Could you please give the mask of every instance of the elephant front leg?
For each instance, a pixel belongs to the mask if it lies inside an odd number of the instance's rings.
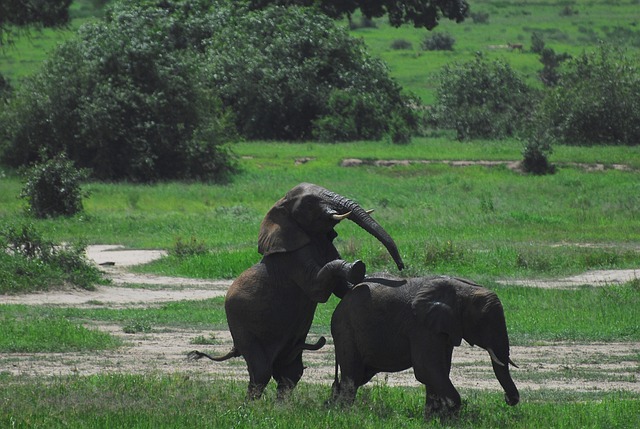
[[[449,346],[444,339],[440,339],[439,344],[431,344],[431,346],[414,347],[412,350],[412,356],[415,378],[426,386],[425,419],[429,419],[432,415],[449,415],[458,411],[461,405],[461,398],[458,392],[452,383],[449,377],[453,347]]]

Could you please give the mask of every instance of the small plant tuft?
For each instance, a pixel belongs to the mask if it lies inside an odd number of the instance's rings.
[[[203,335],[200,335],[195,337],[189,341],[190,344],[199,345],[216,345],[221,344],[220,340],[217,339],[213,333],[211,333],[208,337]]]
[[[152,327],[150,323],[146,321],[142,320],[137,320],[123,326],[123,332],[129,334],[144,333],[148,333],[152,331]]]
[[[169,250],[169,254],[176,257],[180,258],[193,256],[202,255],[209,253],[209,249],[205,242],[197,239],[196,237],[192,236],[188,241],[184,241],[181,237],[177,237],[175,242],[173,248]]]

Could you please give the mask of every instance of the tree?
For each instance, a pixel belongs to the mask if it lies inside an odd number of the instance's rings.
[[[640,145],[640,68],[638,54],[628,53],[622,48],[602,44],[596,51],[584,53],[565,62],[559,71],[557,84],[549,89],[536,111],[536,118],[533,123],[539,128],[538,133],[553,143],[572,145],[597,144],[626,145]]]
[[[37,28],[42,27],[55,27],[67,24],[69,20],[68,9],[73,0],[50,0],[44,1],[22,0],[2,0],[0,3],[0,48],[11,41],[11,33],[12,27],[21,27],[26,28],[33,27]]]
[[[523,78],[502,60],[488,60],[479,54],[475,59],[462,63],[446,65],[440,75],[440,83],[437,89],[435,112],[435,118],[441,127],[455,129],[459,140],[478,138],[502,138],[514,135],[526,124],[532,114],[537,96],[534,90],[527,86]]]
[[[293,5],[304,6],[311,6],[316,5],[324,13],[333,18],[339,18],[345,16],[349,17],[358,9],[365,17],[372,18],[387,15],[390,23],[397,27],[406,23],[411,23],[416,27],[423,27],[430,30],[437,26],[439,19],[446,18],[460,22],[467,16],[469,8],[467,0],[379,0],[375,1],[365,0],[265,0],[249,0],[250,8],[260,9],[272,4],[289,6]]]
[[[400,128],[409,130],[417,126],[409,108],[410,101],[401,91],[400,87],[389,75],[388,69],[383,62],[370,56],[361,40],[351,37],[346,29],[338,27],[332,19],[311,8],[270,6],[263,9],[246,12],[235,10],[218,19],[222,26],[216,30],[207,51],[207,68],[225,106],[234,112],[237,130],[248,139],[304,140],[313,138],[325,141],[337,141],[367,139],[376,140],[392,134]]]
[[[78,167],[91,169],[94,178],[105,180],[129,180],[139,182],[173,179],[224,180],[235,171],[235,159],[227,144],[233,137],[233,125],[224,111],[215,90],[204,76],[200,49],[203,38],[211,36],[201,18],[203,9],[197,8],[206,2],[188,1],[172,3],[165,1],[165,6],[139,5],[126,2],[118,3],[104,20],[83,26],[75,39],[71,39],[57,49],[39,72],[26,80],[18,87],[6,110],[0,113],[0,141],[6,145],[2,154],[4,161],[13,166],[28,165],[38,161],[40,148],[45,147],[51,153],[65,152]]]

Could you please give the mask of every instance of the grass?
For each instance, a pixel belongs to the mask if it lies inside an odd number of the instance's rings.
[[[633,52],[639,53],[640,32],[636,28],[638,22],[637,1],[622,2],[578,0],[570,4],[561,2],[538,2],[477,0],[470,2],[472,12],[483,12],[489,15],[488,23],[480,24],[469,18],[458,24],[444,19],[432,32],[449,33],[456,41],[452,51],[422,51],[421,46],[422,40],[429,34],[427,30],[414,28],[410,25],[394,28],[388,25],[386,18],[375,19],[376,28],[362,28],[352,31],[353,35],[364,40],[372,53],[380,57],[389,65],[391,73],[404,88],[418,95],[429,105],[435,100],[435,89],[437,85],[437,73],[447,63],[468,61],[478,52],[490,58],[501,58],[524,76],[528,83],[535,86],[541,85],[536,75],[542,68],[538,55],[531,52],[531,38],[533,33],[541,34],[546,46],[560,53],[566,52],[575,56],[586,50],[593,50],[601,40],[626,47]],[[407,40],[413,47],[407,50],[391,49],[394,40]],[[508,49],[508,43],[519,43],[524,45],[523,51]],[[568,6],[573,13],[569,15],[563,13]]]
[[[0,423],[3,427],[148,428],[198,427],[205,428],[233,427],[240,428],[310,428],[320,427],[343,428],[353,427],[370,428],[396,427],[409,428],[519,428],[542,427],[565,428],[632,428],[640,400],[636,396],[625,393],[571,394],[556,391],[522,392],[522,396],[532,399],[513,408],[505,406],[499,393],[463,392],[463,406],[457,419],[423,419],[424,390],[416,388],[396,388],[380,385],[364,388],[352,408],[344,409],[323,406],[329,394],[330,387],[301,383],[292,396],[284,402],[275,402],[275,392],[269,390],[265,400],[248,403],[243,402],[245,388],[244,384],[197,376],[148,374],[144,375],[101,374],[88,377],[61,377],[46,381],[33,379],[5,379],[0,385],[0,397],[4,405],[0,410]],[[34,398],[32,390],[40,393]]]
[[[590,172],[578,167],[560,167],[556,175],[541,177],[523,175],[503,167],[453,167],[439,163],[389,167],[339,167],[341,159],[412,159],[519,160],[519,146],[515,141],[459,143],[435,139],[418,139],[406,147],[376,142],[364,142],[341,145],[269,143],[238,143],[243,171],[230,185],[167,183],[149,185],[87,183],[91,195],[85,202],[85,213],[72,218],[32,221],[55,242],[80,240],[88,244],[120,244],[135,248],[172,248],[181,240],[193,240],[211,252],[184,257],[170,257],[140,269],[164,274],[208,278],[233,278],[261,258],[256,249],[257,232],[265,212],[289,189],[301,181],[314,182],[358,201],[363,207],[376,209],[374,216],[396,240],[411,276],[440,271],[475,278],[484,282],[500,278],[563,276],[590,269],[637,267],[640,260],[637,244],[640,240],[640,190],[635,171]],[[349,221],[338,225],[337,247],[346,259],[360,258],[367,263],[369,272],[394,269],[381,244]],[[22,218],[19,179],[10,172],[0,182],[0,223],[11,224]],[[639,163],[638,148],[615,147],[607,148],[580,148],[581,162],[632,165]],[[579,152],[574,148],[559,147],[554,162],[563,163]],[[311,161],[295,166],[295,158],[311,157]]]
[[[93,329],[88,329],[81,325],[70,321],[62,317],[54,316],[29,315],[29,317],[23,317],[29,311],[22,311],[14,309],[7,309],[0,305],[0,351],[10,353],[58,352],[81,351],[114,348],[121,346],[122,342],[109,334]]]

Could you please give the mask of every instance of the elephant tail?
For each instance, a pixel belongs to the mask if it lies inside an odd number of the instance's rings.
[[[241,356],[240,352],[234,347],[227,353],[223,356],[217,357],[195,350],[187,354],[187,360],[198,360],[205,357],[211,360],[221,362],[229,359],[235,357]]]
[[[311,344],[307,343],[305,343],[301,346],[301,350],[305,350],[316,351],[323,347],[326,343],[326,340],[324,336],[321,336],[316,343]]]

